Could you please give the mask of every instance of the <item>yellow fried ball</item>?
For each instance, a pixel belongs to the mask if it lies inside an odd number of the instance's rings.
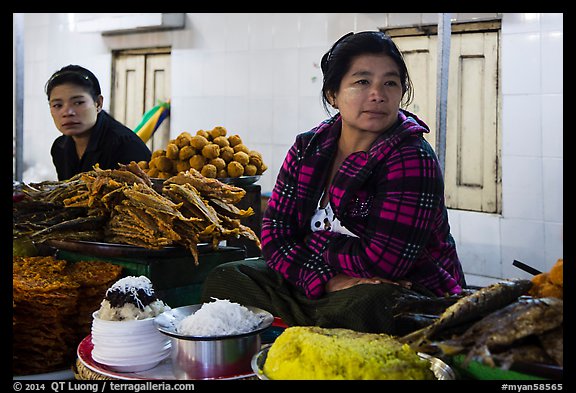
[[[150,168],[147,173],[148,176],[152,178],[158,178],[159,170],[156,168]]]
[[[212,178],[216,178],[217,172],[217,170],[215,166],[211,164],[206,164],[201,170],[201,174],[206,177]]]
[[[259,168],[261,167],[263,162],[262,158],[255,155],[249,155],[249,163]]]
[[[153,159],[159,156],[164,156],[166,155],[166,151],[162,149],[158,149],[153,152],[151,156],[151,159]]]
[[[242,143],[240,144],[236,144],[238,145],[233,146],[234,152],[244,151],[247,155],[250,151],[247,146]]]
[[[172,169],[173,163],[172,165],[172,160],[165,156],[159,156],[154,159],[155,163],[155,167],[160,171],[158,172],[170,172]]]
[[[252,176],[256,175],[257,171],[257,167],[251,164],[247,164],[244,168],[244,175],[247,176]]]
[[[172,173],[168,172],[161,172],[163,171],[159,172],[157,178],[163,179],[167,179],[173,176]]]
[[[244,166],[246,166],[249,162],[249,157],[247,153],[242,151],[241,151],[234,153],[233,160],[238,162]]]
[[[140,161],[136,164],[141,168],[139,169],[145,170],[149,169],[148,162],[143,160],[144,161]]]
[[[219,136],[213,139],[213,143],[217,144],[218,146],[222,148],[223,147],[229,146],[230,144],[227,138],[223,136]]]
[[[177,173],[188,171],[190,168],[190,164],[188,160],[183,160],[185,161],[179,160],[175,161],[174,160],[176,172],[179,172]]]
[[[196,154],[189,159],[190,168],[193,168],[199,171],[203,168],[202,167],[206,164],[206,159],[203,155],[199,154]]]
[[[188,145],[187,146],[183,146],[180,150],[178,155],[178,159],[183,161],[186,160],[186,161],[195,154],[196,154],[196,150],[192,147]]]
[[[224,161],[228,163],[229,162],[233,160],[234,156],[234,151],[232,147],[222,147],[220,151],[220,157],[224,159]]]
[[[209,143],[209,142],[208,138],[202,135],[196,135],[191,138],[190,142],[190,146],[191,146],[197,150],[200,150]]]
[[[257,170],[257,173],[255,174],[259,175],[263,174],[267,169],[268,168],[266,164],[264,163],[262,163],[261,168],[260,166]]]
[[[220,157],[216,157],[218,158],[211,159],[209,163],[215,166],[218,171],[219,171],[226,168],[226,162]]]
[[[224,127],[218,126],[217,126],[212,129],[213,130],[208,131],[208,132],[212,138],[212,140],[220,136],[226,136],[227,132],[227,131]]]
[[[174,143],[170,143],[167,145],[166,152],[166,157],[168,157],[170,159],[178,159],[179,149],[179,147]]]
[[[235,146],[243,143],[241,138],[239,135],[235,134],[228,137],[228,140],[230,144],[230,146],[234,147]]]
[[[202,155],[208,159],[212,159],[218,157],[220,154],[220,147],[214,143],[210,143],[203,147],[202,149]]]
[[[185,146],[189,146],[190,144],[190,140],[192,139],[192,135],[185,131],[178,135],[178,136],[175,141],[175,143],[179,148],[183,148]]]
[[[227,178],[229,177],[226,169],[222,169],[220,170],[219,170],[217,174],[217,178]]]
[[[200,130],[197,131],[196,134],[197,135],[203,136],[204,138],[208,139],[210,136],[208,132],[208,131],[200,129]]]
[[[239,162],[235,161],[230,161],[227,166],[227,170],[229,177],[239,177],[243,175],[244,171],[244,167]]]

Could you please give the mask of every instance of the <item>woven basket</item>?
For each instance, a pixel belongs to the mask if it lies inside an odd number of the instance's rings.
[[[110,377],[96,372],[92,370],[87,367],[77,358],[75,365],[73,366],[73,370],[76,380],[117,380],[117,378]]]

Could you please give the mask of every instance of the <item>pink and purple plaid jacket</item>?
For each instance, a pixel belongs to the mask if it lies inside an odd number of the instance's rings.
[[[414,115],[401,109],[397,127],[381,136],[372,146],[369,152],[355,152],[344,161],[329,190],[330,202],[334,212],[343,225],[359,238],[328,231],[311,232],[310,220],[318,204],[337,144],[341,129],[341,117],[337,115],[309,131],[298,135],[283,163],[263,217],[262,234],[263,255],[268,265],[312,299],[322,297],[326,282],[339,272],[352,276],[363,277],[377,276],[394,280],[403,279],[418,283],[440,296],[447,294],[460,293],[464,284],[464,277],[454,241],[450,233],[447,211],[444,202],[444,184],[437,157],[422,135],[429,132],[429,127]]]

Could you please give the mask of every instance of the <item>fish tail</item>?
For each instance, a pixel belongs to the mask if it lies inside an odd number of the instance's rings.
[[[425,327],[414,331],[397,339],[402,343],[407,344],[414,349],[421,348],[424,344],[428,336],[429,328]]]

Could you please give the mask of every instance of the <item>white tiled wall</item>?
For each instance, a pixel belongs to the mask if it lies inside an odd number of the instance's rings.
[[[263,191],[270,191],[283,159],[296,134],[308,130],[327,117],[320,100],[322,77],[319,64],[322,55],[337,38],[350,31],[376,30],[380,27],[437,23],[438,14],[361,13],[279,14],[275,13],[217,14],[187,14],[185,30],[104,37],[97,33],[74,33],[74,14],[26,14],[25,19],[25,73],[24,154],[25,164],[39,169],[28,176],[55,177],[49,154],[50,142],[59,135],[52,123],[43,91],[44,83],[52,72],[69,63],[81,64],[93,70],[100,80],[105,98],[105,109],[110,107],[111,51],[117,49],[163,46],[172,46],[172,91],[171,132],[174,137],[181,132],[223,125],[231,132],[240,134],[248,146],[262,152],[269,169],[260,181]],[[525,273],[511,265],[515,258],[542,270],[548,270],[563,253],[563,14],[512,14],[481,13],[477,14],[451,14],[455,21],[502,18],[501,46],[502,132],[502,172],[503,215],[493,215],[450,210],[452,230],[470,283],[482,285],[499,278],[526,277]]]

